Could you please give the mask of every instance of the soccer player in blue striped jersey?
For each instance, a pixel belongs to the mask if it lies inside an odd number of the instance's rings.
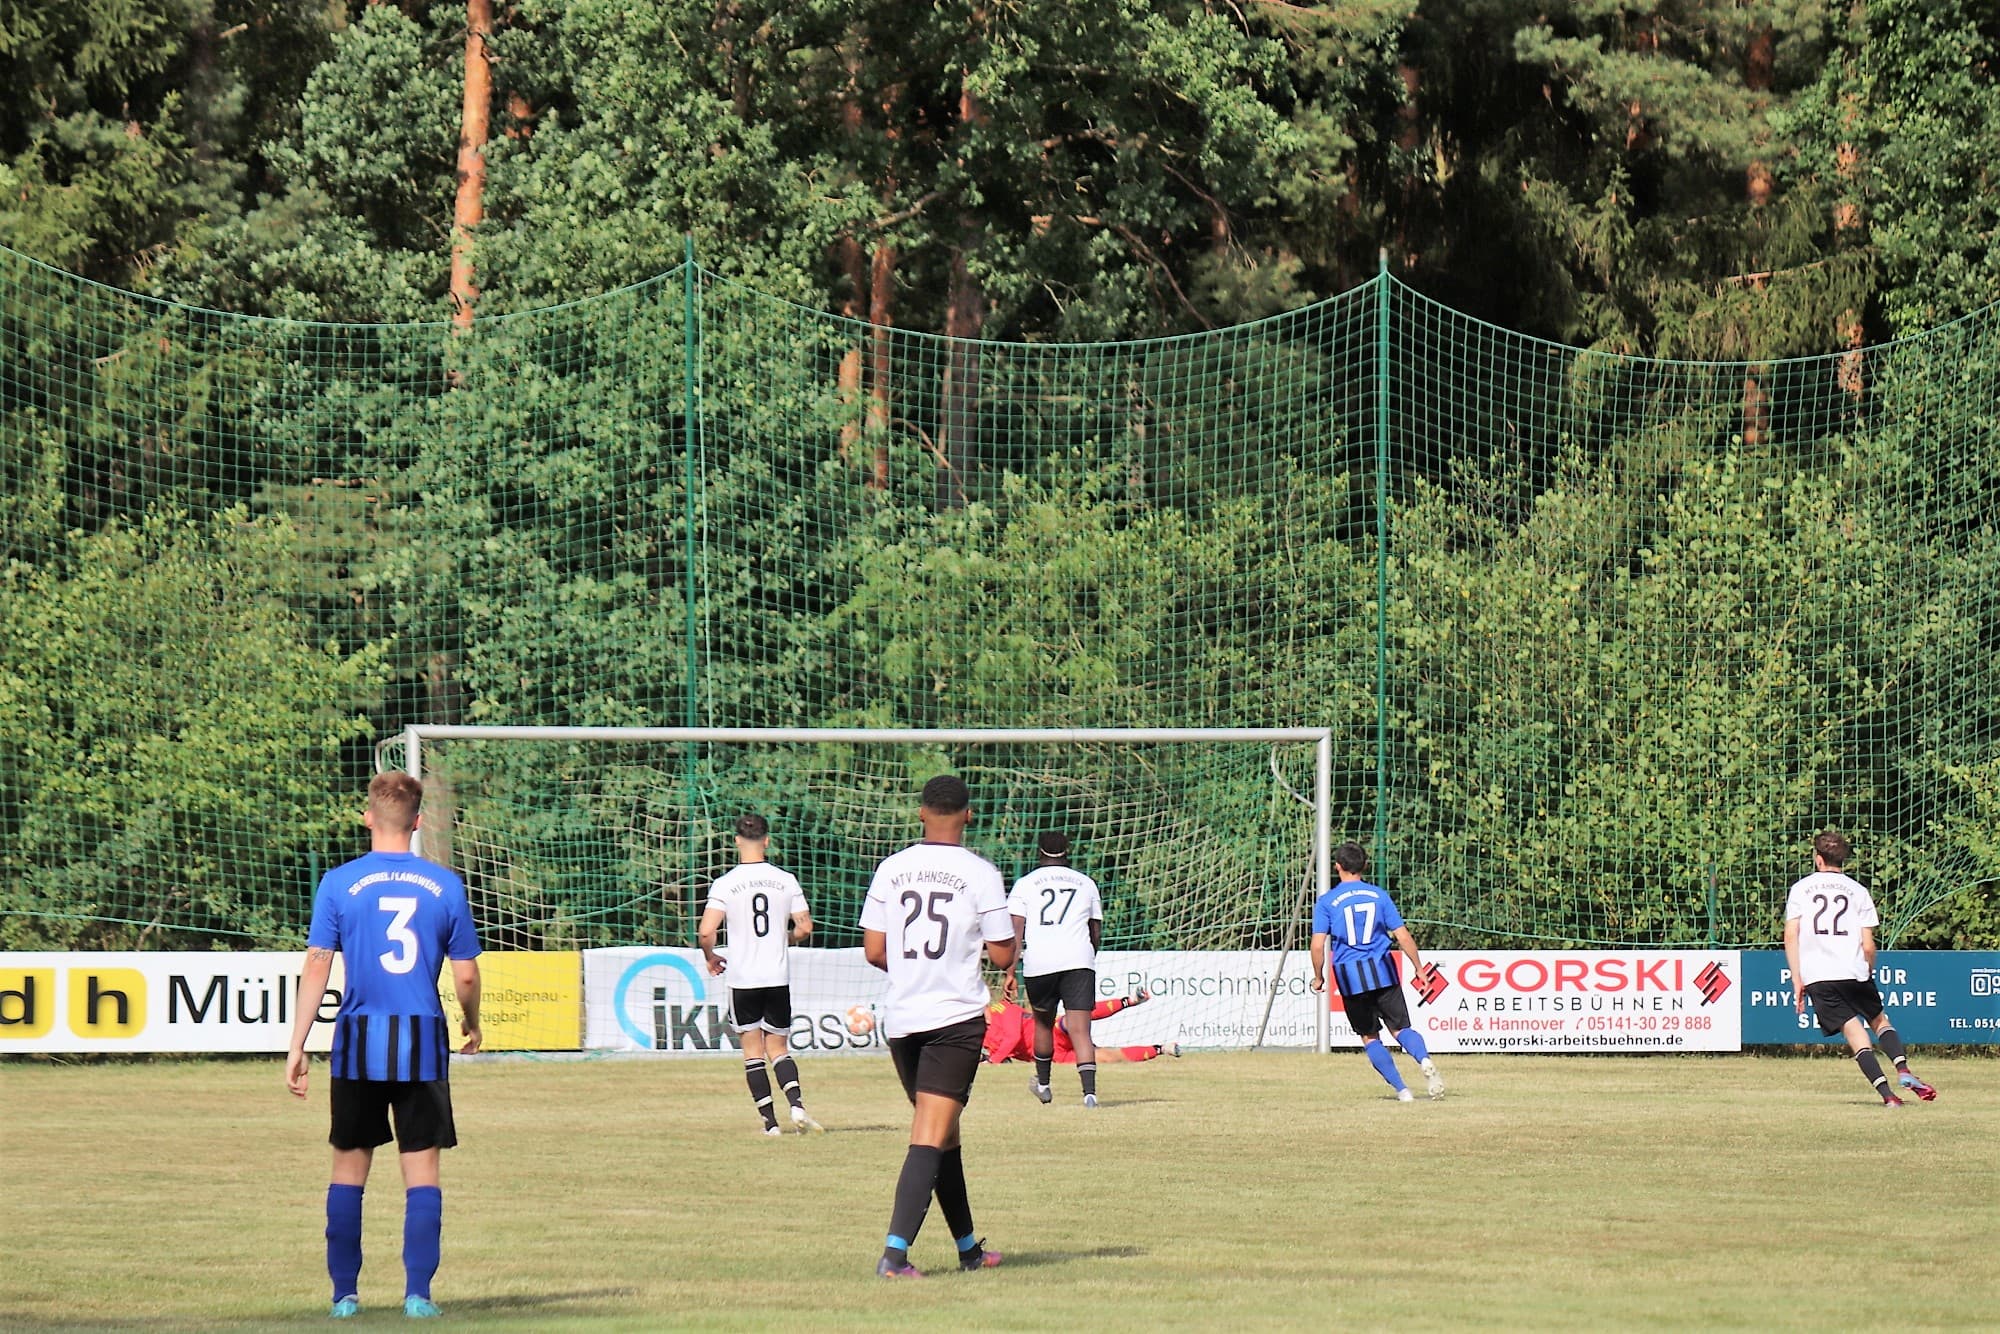
[[[1418,1061],[1431,1099],[1441,1098],[1446,1088],[1421,1036],[1412,1026],[1391,955],[1392,945],[1402,950],[1414,970],[1421,968],[1419,949],[1387,892],[1363,879],[1369,862],[1365,850],[1350,840],[1331,852],[1340,883],[1320,896],[1315,905],[1311,943],[1314,992],[1324,991],[1329,942],[1334,975],[1351,1027],[1362,1039],[1365,1056],[1403,1102],[1413,1099],[1380,1035],[1385,1027],[1393,1029],[1403,1050]]]
[[[448,957],[462,1017],[463,1053],[481,1048],[479,944],[461,880],[451,870],[412,853],[423,789],[406,773],[384,773],[371,781],[364,821],[371,833],[371,851],[326,873],[317,890],[286,1068],[287,1087],[300,1099],[308,1093],[307,1039],[325,996],[335,953],[346,964],[331,1050],[332,1171],[326,1206],[327,1261],[335,1319],[358,1315],[357,1283],[362,1261],[362,1197],[376,1146],[397,1140],[406,1195],[403,1259],[406,1273],[404,1315],[424,1319],[441,1314],[431,1299],[431,1282],[439,1261],[441,1222],[440,1151],[457,1144],[447,1075],[451,1042],[436,984]]]

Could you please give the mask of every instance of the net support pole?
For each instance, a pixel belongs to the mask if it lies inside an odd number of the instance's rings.
[[[694,728],[698,718],[698,671],[696,567],[697,558],[696,507],[698,416],[700,409],[697,384],[698,321],[697,278],[694,237],[686,232],[683,268],[684,378],[684,625],[684,669],[683,726]],[[684,748],[684,776],[686,808],[689,814],[687,838],[688,912],[691,921],[697,913],[699,845],[693,813],[697,808],[697,746],[691,740]]]
[[[1315,754],[1313,857],[1314,903],[1331,888],[1330,842],[1331,838],[1331,800],[1332,738],[1329,732],[1316,740]],[[1327,999],[1322,993],[1315,1002],[1315,1047],[1322,1055],[1330,1050],[1330,1025]]]
[[[1387,614],[1388,580],[1388,477],[1390,425],[1391,284],[1386,247],[1378,251],[1374,434],[1375,438],[1375,531],[1377,547],[1376,592],[1376,751],[1373,855],[1387,868],[1388,799]]]
[[[405,773],[422,783],[422,734],[417,726],[411,725],[404,730]],[[423,852],[421,827],[412,831],[411,851],[421,856]]]

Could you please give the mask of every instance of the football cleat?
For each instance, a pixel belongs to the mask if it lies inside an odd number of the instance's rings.
[[[1921,1100],[1928,1102],[1936,1099],[1936,1089],[1922,1081],[1912,1073],[1905,1071],[1899,1076],[1899,1082],[1902,1088],[1909,1091]]]
[[[328,1316],[333,1319],[350,1319],[359,1315],[361,1310],[356,1295],[348,1295],[333,1302]]]
[[[790,1118],[794,1129],[800,1133],[824,1133],[824,1127],[808,1114],[801,1105],[790,1108]]]
[[[1446,1089],[1445,1082],[1435,1068],[1427,1062],[1425,1071],[1427,1082],[1427,1094],[1433,1100],[1441,1098],[1444,1094]]]
[[[1905,1102],[1899,1097],[1893,1094],[1883,1094],[1883,1106],[1890,1109],[1899,1108],[1906,1106]]]
[[[1094,1093],[1084,1095],[1082,1105],[1086,1108],[1094,1108],[1098,1107],[1098,1101],[1097,1097]]]
[[[1181,1044],[1175,1041],[1165,1049],[1167,1055],[1178,1059],[1182,1054]]]
[[[429,1298],[416,1295],[410,1295],[405,1298],[403,1309],[406,1318],[417,1319],[431,1319],[440,1317],[443,1313]]]
[[[880,1278],[922,1278],[926,1276],[921,1271],[906,1262],[900,1265],[894,1265],[888,1258],[884,1257],[878,1261],[876,1275]]]
[[[960,1252],[959,1267],[962,1272],[970,1272],[999,1266],[1003,1260],[1000,1253],[986,1249],[982,1237],[971,1251]]]
[[[778,1137],[782,1136],[783,1132],[781,1128],[775,1124],[766,1124],[761,1133],[766,1137]]]
[[[1151,995],[1149,991],[1142,987],[1136,991],[1133,997],[1129,1003],[1134,1005],[1145,1003],[1151,999]]]
[[[1406,1087],[1396,1090],[1396,1099],[1400,1102],[1409,1102],[1414,1101],[1414,1094]]]
[[[1038,1101],[1045,1105],[1052,1102],[1052,1089],[1050,1085],[1042,1084],[1031,1075],[1029,1088]]]

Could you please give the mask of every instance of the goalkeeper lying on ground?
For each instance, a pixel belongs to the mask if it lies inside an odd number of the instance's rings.
[[[983,1061],[996,1064],[1016,1060],[1033,1060],[1033,1022],[1027,1011],[1010,999],[993,1001],[987,1008],[987,1028],[982,1050]],[[1134,1062],[1152,1060],[1164,1055],[1180,1056],[1179,1043],[1097,1048],[1100,1062]],[[1092,1009],[1092,1021],[1100,1021],[1149,999],[1149,994],[1142,989],[1133,997],[1103,1000]],[[1078,1058],[1064,1028],[1058,1025],[1054,1031],[1054,1061],[1074,1064]]]

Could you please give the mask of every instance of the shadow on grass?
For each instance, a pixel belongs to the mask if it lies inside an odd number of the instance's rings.
[[[320,1323],[326,1319],[327,1304],[321,1303],[281,1316],[206,1317],[198,1318],[153,1317],[80,1320],[23,1316],[9,1311],[0,1317],[0,1329],[74,1332],[140,1330],[156,1331],[262,1329],[291,1326],[303,1322]],[[482,1297],[447,1298],[442,1304],[446,1315],[483,1313],[491,1316],[528,1315],[541,1310],[569,1317],[620,1312],[592,1310],[592,1303],[637,1297],[639,1288],[610,1287],[560,1292],[507,1294]],[[402,1320],[401,1301],[364,1304],[359,1323],[372,1323],[374,1318]]]
[[[1139,1258],[1149,1253],[1146,1248],[1129,1245],[1106,1245],[1083,1250],[1051,1251],[1005,1251],[1002,1265],[1004,1269],[1047,1267],[1089,1260]]]

